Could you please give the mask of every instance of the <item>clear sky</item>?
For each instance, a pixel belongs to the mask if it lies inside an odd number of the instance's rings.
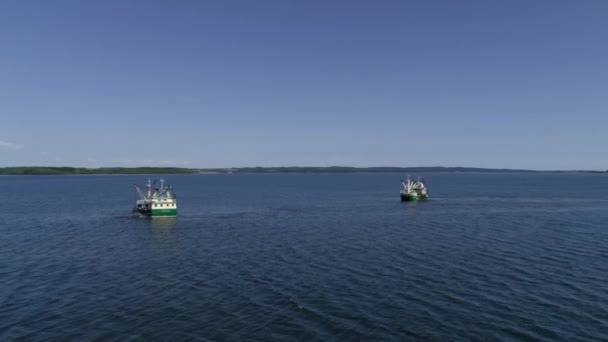
[[[57,1],[0,0],[0,165],[139,166],[237,167],[242,166],[464,166],[551,169],[608,169],[608,1],[527,1],[404,1],[255,0],[239,1],[161,1],[149,0]]]

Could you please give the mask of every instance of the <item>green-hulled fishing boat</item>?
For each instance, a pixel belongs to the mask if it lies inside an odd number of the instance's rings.
[[[177,216],[177,202],[175,194],[171,186],[165,185],[164,180],[160,178],[159,187],[155,187],[157,182],[149,179],[146,185],[146,192],[142,192],[140,188],[136,186],[136,189],[140,198],[136,203],[136,207],[134,210],[142,214],[154,217],[173,217]]]
[[[404,201],[415,201],[427,199],[429,197],[427,188],[424,183],[419,177],[417,181],[412,181],[408,175],[406,181],[402,181],[402,188],[400,192],[401,200]]]

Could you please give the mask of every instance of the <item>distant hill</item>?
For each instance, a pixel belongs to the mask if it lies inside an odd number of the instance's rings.
[[[6,167],[4,168],[0,168],[0,175],[83,175],[106,174],[187,174],[198,173],[194,170],[185,168],[169,168],[147,167],[126,168],[120,167],[96,168],[57,167]]]
[[[520,169],[497,169],[485,168],[463,167],[370,167],[353,167],[332,166],[328,167],[248,167],[240,168],[222,169],[218,172],[241,173],[414,173],[436,173],[440,172],[455,173],[461,172],[488,173],[538,173],[542,172],[557,173],[575,172],[588,173],[604,173],[608,171],[579,170],[565,171],[543,171]],[[199,171],[203,172],[206,170],[202,169]]]
[[[194,174],[217,173],[408,173],[417,174],[422,173],[453,172],[500,173],[516,173],[531,172],[538,173],[542,172],[557,173],[571,172],[588,173],[608,173],[608,171],[588,171],[584,170],[562,171],[541,171],[518,169],[497,169],[481,168],[459,167],[368,167],[364,168],[335,166],[327,167],[254,167],[232,168],[219,168],[199,169],[168,167],[136,167],[132,168],[118,167],[92,168],[64,167],[37,167],[10,167],[0,168],[0,175],[85,175],[108,174]]]
[[[405,172],[418,173],[441,172],[534,172],[536,171],[524,170],[500,169],[470,168],[466,167],[363,167],[365,168],[353,167],[332,166],[328,167],[256,167],[234,168],[229,170],[238,173],[401,173]]]

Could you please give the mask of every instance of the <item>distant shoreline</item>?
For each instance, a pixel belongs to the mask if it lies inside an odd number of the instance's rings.
[[[184,174],[195,175],[218,174],[312,174],[338,173],[342,174],[355,173],[409,173],[413,174],[428,173],[575,173],[598,174],[608,174],[608,171],[586,170],[537,170],[515,169],[500,169],[465,167],[363,167],[365,168],[332,166],[330,167],[254,167],[232,168],[175,168],[153,167],[135,167],[131,168],[123,167],[99,168],[64,167],[8,167],[0,168],[0,175],[117,175],[147,175],[170,174]]]

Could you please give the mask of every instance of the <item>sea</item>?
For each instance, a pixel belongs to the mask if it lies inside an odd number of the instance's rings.
[[[82,176],[1,176],[0,182],[0,341],[595,341],[608,340],[608,174],[492,173],[438,173],[421,175],[429,187],[430,200],[418,202],[400,202],[399,191],[403,175],[388,173],[362,173],[354,174],[218,174],[161,176],[175,188],[180,213],[177,218],[145,218],[131,212],[137,198],[134,185],[146,183],[148,176],[118,175]]]

